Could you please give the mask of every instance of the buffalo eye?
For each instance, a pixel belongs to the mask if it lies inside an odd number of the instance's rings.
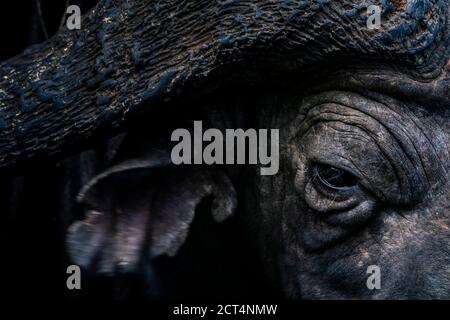
[[[352,174],[344,170],[330,165],[322,164],[315,164],[313,168],[314,172],[314,177],[317,183],[319,183],[326,187],[337,190],[345,190],[350,189],[356,186],[358,182],[356,177]]]

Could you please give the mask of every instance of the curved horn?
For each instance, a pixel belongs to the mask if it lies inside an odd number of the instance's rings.
[[[82,19],[82,30],[72,31],[61,29],[58,34],[45,43],[30,48],[15,58],[0,64],[0,167],[16,164],[36,155],[56,155],[104,134],[109,134],[138,113],[158,106],[175,97],[186,85],[193,85],[238,62],[247,62],[248,74],[252,70],[271,69],[277,72],[301,68],[309,63],[330,57],[363,55],[401,61],[409,67],[416,79],[435,79],[441,74],[448,59],[448,5],[446,0],[382,1],[316,0],[248,1],[219,0],[215,1],[195,0],[190,1],[176,0],[157,1],[153,0],[103,0]],[[382,6],[383,22],[381,29],[371,30],[366,27],[367,9],[372,3]]]

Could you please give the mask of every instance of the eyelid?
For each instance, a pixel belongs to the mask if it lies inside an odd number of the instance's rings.
[[[329,189],[325,191],[323,187],[318,187],[312,180],[306,183],[303,195],[304,199],[310,208],[317,212],[321,213],[334,212],[338,212],[348,210],[356,206],[360,203],[362,196],[362,192],[356,188],[351,191],[347,191],[349,190],[343,192]]]

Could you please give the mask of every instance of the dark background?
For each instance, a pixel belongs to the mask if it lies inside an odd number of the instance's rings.
[[[74,203],[73,198],[81,188],[80,177],[91,177],[106,168],[108,146],[106,142],[97,148],[58,162],[37,160],[19,172],[0,171],[0,257],[1,272],[0,288],[7,298],[15,300],[20,299],[40,300],[59,299],[137,299],[146,298],[186,300],[205,299],[209,300],[269,297],[276,296],[265,283],[254,254],[247,245],[250,235],[240,228],[238,221],[234,219],[219,226],[206,214],[197,214],[189,238],[176,258],[158,258],[154,263],[155,274],[118,276],[113,279],[92,277],[83,272],[82,291],[69,291],[66,287],[66,268],[70,263],[65,255],[64,244],[65,231],[74,218],[81,218],[83,210]],[[32,44],[43,42],[60,28],[65,9],[70,4],[80,5],[83,13],[96,4],[97,0],[59,1],[40,0],[40,9],[37,1],[16,0],[0,3],[0,61],[8,59],[19,53]],[[209,211],[209,199],[201,204],[198,211]]]
[[[31,167],[21,172],[2,171],[0,177],[0,239],[2,291],[11,299],[42,299],[68,296],[65,287],[65,262],[63,241],[64,223],[59,210],[61,203],[59,191],[69,173],[59,164],[34,162]],[[66,0],[52,1],[41,0],[40,9],[37,1],[27,0],[16,0],[12,1],[2,1],[0,5],[0,60],[2,61],[17,55],[27,47],[44,41],[58,30],[66,7]],[[89,0],[71,1],[71,4],[78,4],[85,12],[98,1]]]

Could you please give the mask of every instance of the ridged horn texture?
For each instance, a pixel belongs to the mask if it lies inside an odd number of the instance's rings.
[[[448,59],[448,24],[449,8],[446,0],[349,1],[345,0],[262,1],[186,0],[102,0],[96,7],[83,17],[81,30],[68,30],[63,28],[47,42],[30,48],[18,56],[0,64],[0,167],[21,163],[25,160],[40,155],[50,156],[69,151],[76,146],[119,129],[124,122],[135,115],[168,103],[190,87],[211,86],[210,76],[228,73],[240,62],[248,69],[236,69],[240,76],[245,77],[272,70],[280,73],[298,70],[312,62],[346,57],[383,59],[404,65],[414,79],[427,82],[448,80],[443,76]],[[372,30],[367,29],[367,8],[371,5],[381,5],[382,11],[382,29]]]

